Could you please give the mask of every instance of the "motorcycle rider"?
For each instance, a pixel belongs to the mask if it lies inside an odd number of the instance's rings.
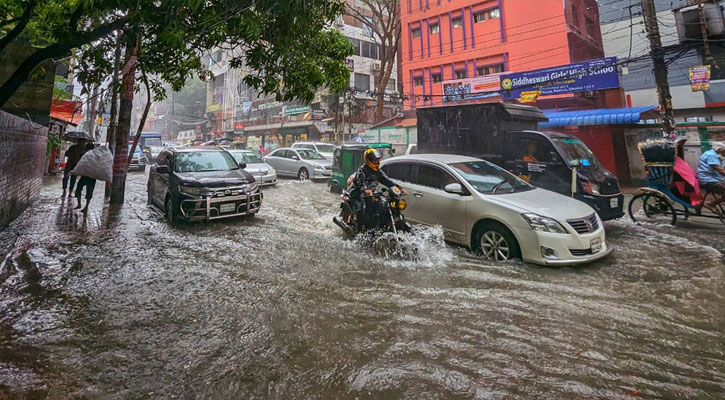
[[[370,148],[365,151],[364,156],[364,163],[355,174],[350,186],[350,194],[356,209],[357,217],[360,227],[375,227],[379,226],[379,220],[383,217],[384,209],[373,195],[374,190],[379,183],[388,188],[397,186],[380,168],[381,155],[377,150]],[[406,194],[405,188],[401,191]]]

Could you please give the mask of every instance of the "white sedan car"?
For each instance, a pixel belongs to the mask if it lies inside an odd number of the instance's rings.
[[[446,240],[477,250],[487,259],[500,260],[520,258],[527,262],[545,265],[570,265],[591,262],[607,256],[613,250],[606,242],[602,222],[592,208],[580,201],[544,189],[536,188],[508,172],[489,162],[475,158],[453,155],[420,154],[397,157],[383,161],[382,168],[389,177],[409,192],[405,217],[413,223],[443,226]]]

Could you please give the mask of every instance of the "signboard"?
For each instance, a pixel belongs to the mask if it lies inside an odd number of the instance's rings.
[[[500,90],[500,76],[497,74],[464,79],[446,81],[442,82],[444,96],[444,101],[449,101],[458,100],[466,98],[471,98],[488,97],[484,94],[497,94]]]
[[[711,69],[710,65],[703,65],[699,66],[694,66],[689,68],[689,74],[691,89],[693,92],[700,91],[705,91],[710,89],[710,85]]]
[[[325,110],[321,109],[313,109],[311,112],[311,120],[320,120],[324,119],[325,115],[326,115]]]
[[[201,125],[196,125],[195,128],[195,132],[196,134],[200,134],[201,132]]]
[[[543,96],[615,88],[620,87],[616,63],[616,57],[611,57],[554,67],[519,73],[508,74],[501,76],[502,99],[507,100],[520,99],[522,92],[538,91]]]
[[[295,115],[307,113],[310,109],[310,106],[292,106],[286,108],[284,113],[286,114],[284,115]]]
[[[541,91],[522,91],[521,94],[520,102],[523,103],[532,103],[536,102],[536,101],[541,94]]]
[[[242,122],[234,122],[234,134],[237,135],[242,135],[244,132],[244,123]]]
[[[250,101],[243,101],[241,104],[241,112],[247,114],[251,112],[252,104],[252,102]]]

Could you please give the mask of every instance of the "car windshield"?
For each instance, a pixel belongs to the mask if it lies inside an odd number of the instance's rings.
[[[198,152],[179,153],[176,158],[175,168],[176,172],[197,172],[220,171],[237,169],[238,166],[233,157],[226,152],[218,151],[204,151]]]
[[[335,146],[330,144],[316,144],[317,149],[319,152],[332,153],[335,151]]]
[[[302,159],[311,160],[325,159],[326,158],[319,153],[313,150],[297,150],[297,151]]]
[[[561,150],[565,157],[567,162],[570,166],[597,167],[600,165],[598,160],[587,146],[580,140],[575,138],[553,137],[552,140],[556,146]]]
[[[239,163],[243,162],[249,164],[259,163],[263,163],[263,161],[256,153],[250,152],[233,152],[232,154],[237,162]]]
[[[521,179],[498,167],[485,161],[471,161],[451,164],[449,165],[479,192],[485,194],[502,194],[533,189],[533,187]]]

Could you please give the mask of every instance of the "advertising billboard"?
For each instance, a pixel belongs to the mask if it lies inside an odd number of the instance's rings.
[[[501,79],[502,99],[507,100],[520,99],[523,92],[539,92],[543,96],[616,88],[620,87],[619,78],[616,63],[616,57],[609,57],[560,66],[518,73],[502,75]]]
[[[465,99],[485,97],[496,94],[500,91],[500,79],[499,75],[487,75],[474,78],[451,80],[442,82],[444,97],[444,101],[449,101]]]

